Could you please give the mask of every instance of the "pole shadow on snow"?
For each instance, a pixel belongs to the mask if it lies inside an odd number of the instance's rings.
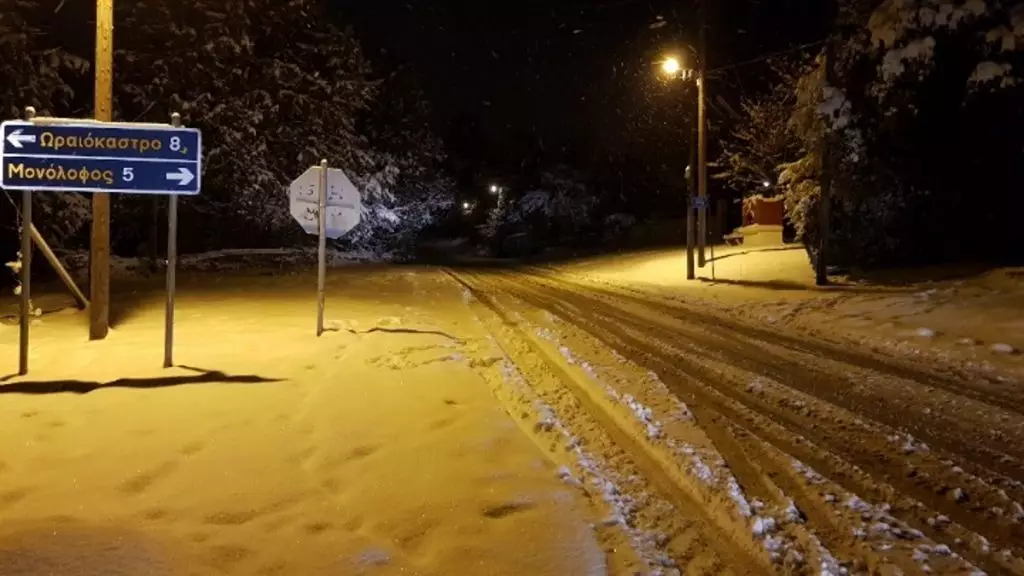
[[[722,254],[707,259],[707,263],[714,262],[718,262],[732,257],[750,255],[750,254],[766,252],[783,252],[788,251],[803,250],[803,248],[798,246],[779,246],[781,247],[759,248],[755,248]]]
[[[14,377],[6,376],[0,379],[0,394],[20,394],[37,395],[66,393],[79,394],[87,394],[98,390],[115,388],[150,389],[203,384],[257,384],[282,382],[282,379],[267,378],[255,375],[229,375],[220,371],[210,371],[181,365],[180,368],[195,372],[195,375],[183,375],[149,378],[123,378],[108,382],[74,380],[24,381],[8,384],[2,384]]]
[[[713,279],[699,276],[698,281],[705,284],[713,285],[717,284],[761,288],[777,291],[804,292],[843,292],[869,294],[900,294],[891,287],[879,287],[839,283],[833,282],[826,286],[821,287],[810,284],[786,280],[769,280],[761,281],[720,278]]]
[[[703,283],[732,285],[763,288],[780,291],[808,291],[813,290],[816,288],[797,282],[782,280],[757,281],[743,280],[734,280],[722,278],[714,279],[703,277],[697,279]]]

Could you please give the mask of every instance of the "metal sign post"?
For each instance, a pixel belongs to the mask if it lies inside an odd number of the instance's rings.
[[[30,231],[32,220],[32,192],[25,189],[22,194],[21,258],[20,279],[21,284],[19,358],[19,375],[27,375],[29,367],[29,332],[31,316],[31,274],[32,244]]]
[[[33,228],[32,219],[32,191],[27,189],[22,192],[21,218],[22,222],[21,231],[20,288],[19,363],[19,375],[27,375],[29,368],[29,336],[31,316],[31,275],[32,243],[31,232]],[[35,115],[35,109],[28,106],[25,110],[26,119],[31,120]]]
[[[173,337],[176,283],[178,210],[178,198],[176,194],[169,196],[168,217],[167,265],[166,274],[166,297],[164,363],[164,368],[169,368],[173,366]],[[174,112],[171,119],[173,128],[180,128],[180,114]]]
[[[308,234],[318,236],[317,337],[324,333],[325,290],[326,280],[326,239],[338,239],[356,227],[360,223],[362,206],[360,193],[341,169],[328,168],[328,160],[323,160],[320,165],[311,167],[293,181],[289,188],[290,213]]]
[[[318,258],[317,311],[317,337],[321,336],[324,331],[325,290],[326,278],[326,251],[327,213],[326,209],[327,197],[328,162],[325,158],[320,164],[318,200]]]

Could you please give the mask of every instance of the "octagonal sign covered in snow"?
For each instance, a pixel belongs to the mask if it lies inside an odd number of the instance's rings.
[[[327,176],[326,218],[326,236],[331,239],[337,239],[352,230],[360,222],[361,210],[361,194],[341,169],[329,168]],[[292,183],[289,188],[290,210],[292,215],[308,234],[318,235],[318,209],[320,166],[312,166]]]

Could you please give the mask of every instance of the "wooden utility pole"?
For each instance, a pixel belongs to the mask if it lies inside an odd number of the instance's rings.
[[[92,208],[90,270],[90,340],[100,340],[107,336],[109,327],[110,279],[110,199],[108,193],[92,193]],[[113,0],[96,0],[95,85],[94,96],[95,120],[112,121],[113,18]]]
[[[707,206],[708,202],[707,185],[707,164],[706,69],[707,52],[706,39],[706,15],[705,0],[700,0],[700,21],[698,55],[698,149],[698,194],[701,203],[698,209],[698,265],[703,268],[706,264],[705,248],[707,237]]]
[[[828,258],[828,239],[830,232],[832,182],[834,178],[834,164],[832,156],[832,132],[831,119],[825,119],[820,144],[820,180],[818,252],[816,264],[816,284],[821,287],[828,284],[827,266]],[[835,32],[826,44],[825,61],[825,86],[835,87],[836,81],[834,70],[835,56]]]

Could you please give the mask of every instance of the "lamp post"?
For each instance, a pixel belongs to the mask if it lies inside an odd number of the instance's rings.
[[[492,195],[496,195],[497,199],[497,206],[500,208],[503,204],[505,188],[503,186],[496,184],[490,184],[489,190]]]
[[[687,176],[689,190],[686,211],[687,233],[687,279],[695,279],[694,262],[694,205],[692,191],[692,180],[697,180],[697,195],[700,200],[697,207],[699,216],[697,239],[698,251],[698,265],[703,268],[706,264],[705,253],[707,192],[706,151],[706,128],[704,67],[698,51],[688,46],[698,64],[697,69],[685,67],[678,58],[669,56],[662,61],[661,70],[669,79],[694,80],[698,88],[697,95],[696,159],[691,158],[689,162]],[[696,160],[696,169],[691,179],[689,169],[693,164]]]

